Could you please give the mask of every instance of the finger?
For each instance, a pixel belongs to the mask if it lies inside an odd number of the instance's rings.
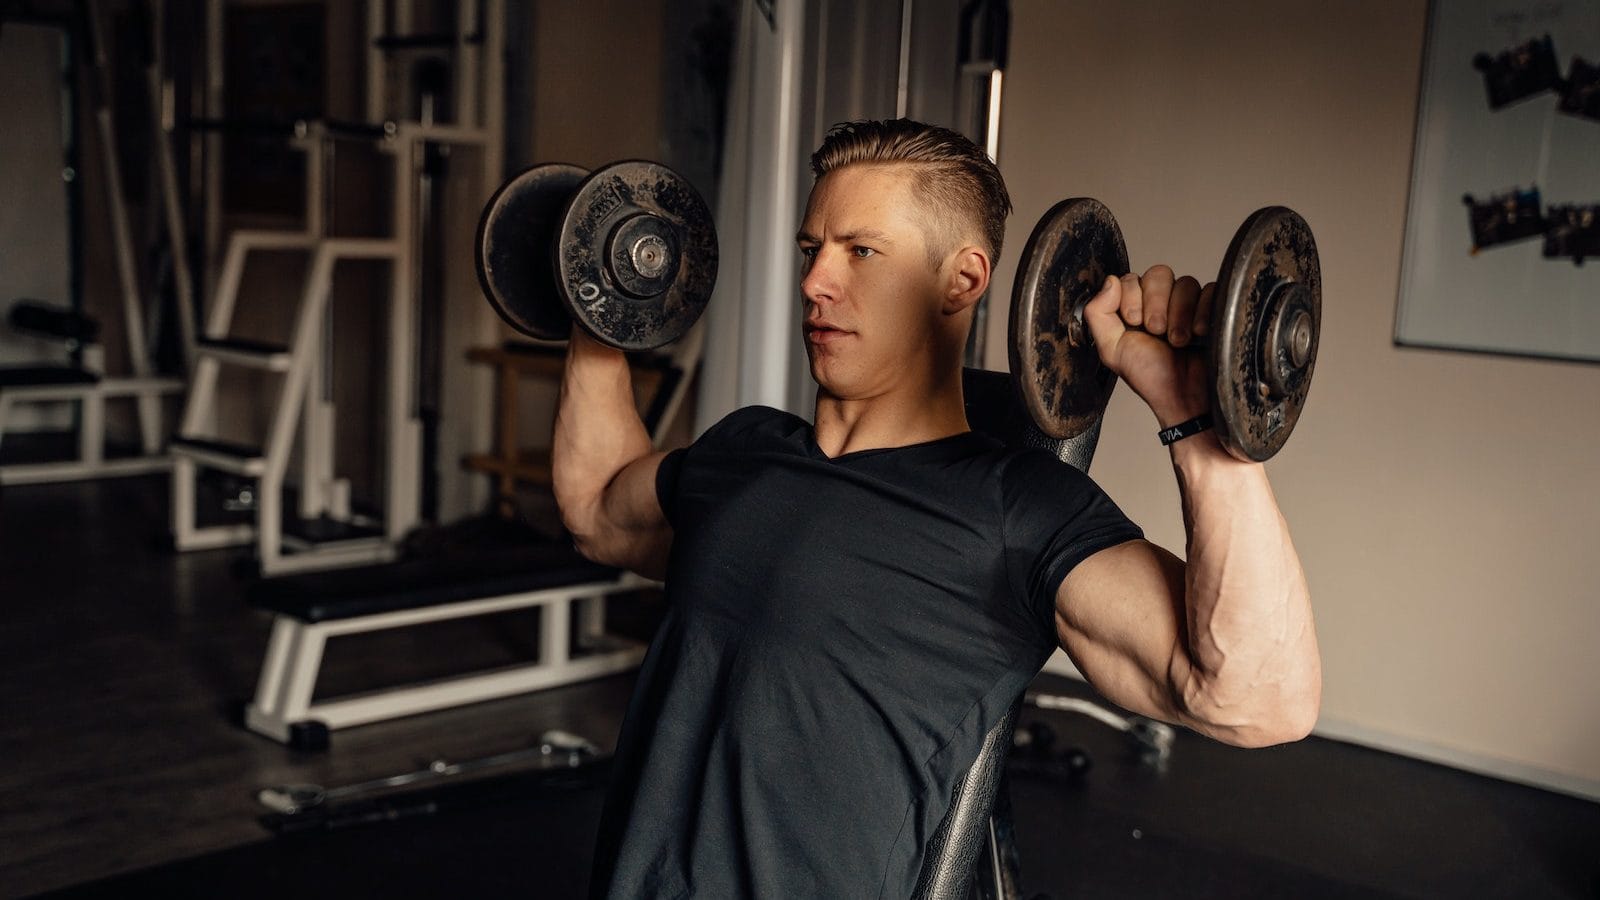
[[[1144,329],[1153,335],[1165,335],[1169,322],[1169,305],[1174,283],[1174,272],[1169,266],[1158,265],[1149,268],[1140,279],[1141,286]]]
[[[1130,327],[1141,327],[1144,322],[1144,311],[1142,290],[1138,276],[1130,273],[1120,276],[1121,297],[1120,310],[1123,321]]]
[[[1208,283],[1201,290],[1198,297],[1194,318],[1193,332],[1196,337],[1204,336],[1210,333],[1216,292],[1216,283]]]
[[[1176,348],[1186,346],[1194,333],[1196,308],[1201,290],[1198,280],[1190,276],[1184,276],[1175,281],[1168,306],[1168,322],[1167,331],[1169,343]]]
[[[1099,291],[1084,308],[1085,321],[1100,356],[1104,361],[1115,348],[1126,328],[1119,312],[1123,301],[1124,283],[1115,276],[1107,276]]]

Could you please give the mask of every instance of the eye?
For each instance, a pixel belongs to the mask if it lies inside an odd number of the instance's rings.
[[[869,247],[859,245],[852,248],[852,251],[857,258],[868,258],[875,255],[876,251]]]
[[[807,261],[814,259],[818,251],[817,246],[801,246],[798,248],[802,257]]]

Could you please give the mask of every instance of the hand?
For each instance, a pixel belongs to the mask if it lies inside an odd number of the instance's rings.
[[[1175,279],[1171,267],[1156,265],[1142,275],[1108,276],[1099,293],[1085,306],[1085,319],[1103,364],[1118,375],[1148,404],[1164,429],[1209,411],[1211,403],[1205,351],[1191,346],[1192,339],[1207,335],[1216,284],[1201,285],[1190,275]]]

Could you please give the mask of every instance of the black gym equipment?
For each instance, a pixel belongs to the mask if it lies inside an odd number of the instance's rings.
[[[72,351],[84,345],[97,342],[101,327],[97,320],[81,312],[36,301],[20,300],[11,305],[7,320],[13,329],[47,339],[64,341]]]
[[[526,766],[542,769],[572,769],[608,760],[593,743],[578,735],[560,730],[550,730],[543,733],[534,746],[456,762],[437,759],[416,770],[334,787],[311,784],[285,784],[261,788],[255,798],[268,812],[263,824],[278,832],[298,831],[313,827],[328,827],[347,820],[353,804],[390,796],[399,789],[479,775],[500,774]]]
[[[1024,245],[1014,286],[1009,345],[1010,367],[1031,417],[1042,431],[1054,438],[1067,438],[1081,432],[1100,417],[1116,384],[1115,374],[1101,367],[1082,312],[1109,275],[1119,277],[1129,272],[1128,256],[1120,230],[1103,204],[1091,199],[1065,200],[1045,214]]]
[[[477,267],[483,291],[503,320],[524,334],[547,342],[567,339],[573,321],[602,343],[624,350],[654,349],[679,339],[698,319],[710,298],[717,272],[718,246],[709,208],[689,183],[663,164],[624,160],[589,173],[576,166],[557,164],[536,165],[511,179],[492,196],[480,220],[477,238]]]
[[[506,182],[490,199],[479,222],[476,243],[478,272],[482,289],[495,310],[512,328],[537,339],[551,341],[565,340],[570,332],[570,315],[555,301],[556,282],[553,246],[566,203],[588,173],[583,168],[553,162],[533,167]]]
[[[1263,461],[1275,455],[1287,440],[1303,410],[1319,346],[1321,310],[1320,262],[1312,233],[1302,217],[1285,207],[1270,207],[1253,213],[1238,230],[1226,254],[1218,278],[1210,346],[1210,370],[1213,378],[1214,412],[1222,419],[1218,432],[1230,453],[1244,460]]]
[[[1210,335],[1194,344],[1208,351],[1214,416],[1223,445],[1241,461],[1265,461],[1279,451],[1291,433],[1304,407],[1318,349],[1321,312],[1320,264],[1313,235],[1301,216],[1284,207],[1269,207],[1253,213],[1237,231],[1223,259],[1212,310]],[[1130,271],[1123,236],[1109,210],[1095,199],[1075,198],[1059,202],[1038,223],[1024,248],[1014,289],[1009,344],[1011,367],[1028,411],[1043,432],[1058,439],[1075,436],[1100,419],[1115,383],[1115,376],[1102,366],[1083,312],[1108,275],[1123,276]]]
[[[1176,731],[1165,723],[1139,716],[1125,716],[1084,699],[1048,693],[1030,692],[1024,696],[1024,706],[1058,712],[1073,713],[1091,718],[1125,735],[1129,757],[1156,770],[1165,770],[1170,760],[1176,738]],[[1060,770],[1063,765],[1068,775],[1080,775],[1089,768],[1090,762],[1080,749],[1070,748],[1060,754],[1052,754],[1053,735],[1048,726],[1035,722],[1018,732],[1012,744],[1025,761],[1050,763],[1045,769]]]

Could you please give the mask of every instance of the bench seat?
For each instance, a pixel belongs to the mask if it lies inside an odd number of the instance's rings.
[[[47,365],[45,366],[10,366],[0,367],[0,388],[12,388],[79,385],[92,385],[100,382],[100,376],[93,372],[76,367]]]
[[[408,561],[266,579],[256,583],[248,594],[253,606],[310,623],[356,618],[378,614],[617,579],[621,571],[589,562],[568,545],[545,545],[512,551],[489,552],[446,559]]]

